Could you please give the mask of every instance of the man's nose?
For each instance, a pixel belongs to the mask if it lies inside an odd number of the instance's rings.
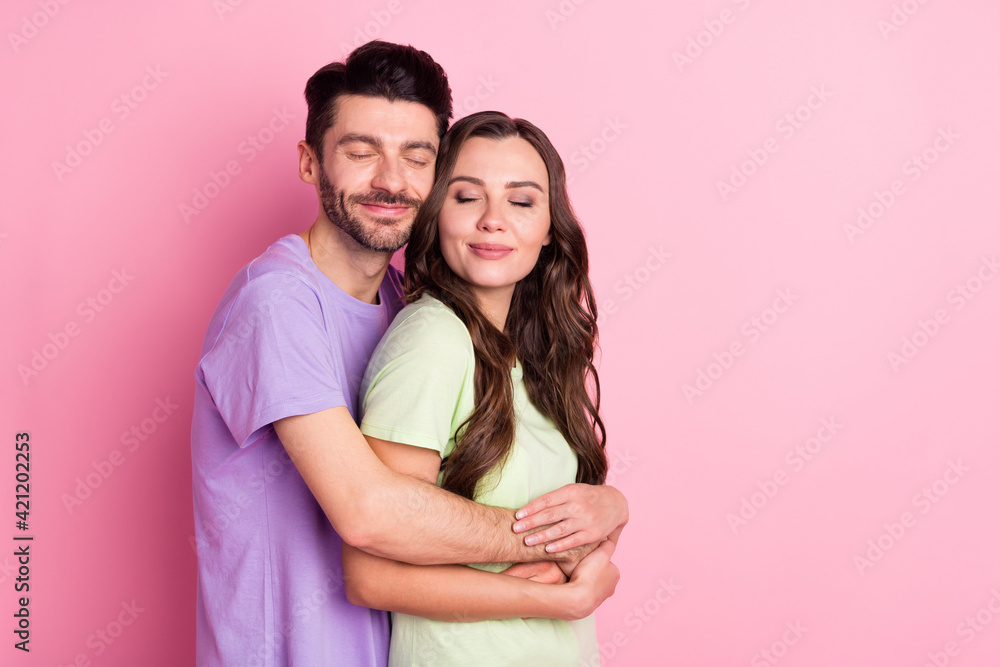
[[[376,173],[372,180],[371,184],[373,188],[387,192],[391,194],[396,194],[402,192],[407,188],[408,184],[407,180],[401,166],[397,161],[390,159],[383,158],[379,163]]]

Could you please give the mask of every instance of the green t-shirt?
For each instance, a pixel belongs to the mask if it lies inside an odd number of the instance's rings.
[[[475,360],[472,340],[466,327],[450,308],[426,295],[399,312],[370,360],[363,382],[361,432],[382,440],[433,449],[445,457],[454,449],[456,432],[473,410]],[[582,660],[597,654],[596,630],[593,616],[576,622],[540,618],[461,623],[443,622],[394,613],[389,665],[467,666],[472,665],[536,665],[577,667]],[[480,484],[476,502],[515,509],[546,493],[576,480],[577,458],[552,421],[529,401],[519,362],[511,372],[516,423],[515,442],[502,469],[494,469]],[[511,564],[476,564],[471,567],[499,572]]]

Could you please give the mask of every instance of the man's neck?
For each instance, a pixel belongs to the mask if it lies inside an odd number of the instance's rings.
[[[376,303],[378,291],[391,258],[391,253],[375,252],[362,247],[347,234],[327,220],[320,218],[307,230],[299,234],[307,244],[311,257],[321,272],[345,292],[355,298],[366,303]]]

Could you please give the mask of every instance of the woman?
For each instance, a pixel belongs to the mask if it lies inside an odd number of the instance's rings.
[[[563,164],[546,136],[528,122],[495,112],[481,112],[458,121],[443,139],[433,188],[415,221],[406,255],[407,306],[399,313],[371,360],[364,382],[362,431],[386,465],[485,504],[515,508],[570,483],[603,484],[607,470],[604,428],[598,413],[598,383],[592,360],[596,335],[595,303],[588,277],[584,236],[567,199]],[[514,591],[511,578],[474,576],[463,566],[404,567],[345,547],[343,566],[350,600],[395,612],[389,665],[576,665],[597,655],[594,618],[548,605],[538,583],[521,581]],[[564,547],[569,533],[610,538],[596,556],[584,560],[567,585],[547,588],[573,591],[575,586],[614,586],[618,571],[606,560],[628,516],[623,496],[609,487],[601,488],[608,511],[590,525],[581,525],[554,493],[529,507],[530,512],[549,506],[532,517],[519,516],[527,525],[556,524],[538,535],[543,542],[558,537]],[[535,566],[514,566],[507,573],[535,578]],[[510,564],[472,566],[499,573]]]

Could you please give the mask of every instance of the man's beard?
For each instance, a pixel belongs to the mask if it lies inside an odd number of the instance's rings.
[[[422,200],[409,198],[401,194],[392,195],[379,191],[357,194],[345,197],[345,192],[336,190],[330,182],[325,173],[320,173],[320,199],[324,211],[331,222],[345,232],[361,246],[371,251],[389,253],[393,252],[405,245],[409,237],[410,227]],[[410,206],[413,210],[409,220],[394,218],[376,218],[367,226],[357,215],[353,215],[348,209],[348,205],[358,207],[363,204],[376,204],[394,206]]]

